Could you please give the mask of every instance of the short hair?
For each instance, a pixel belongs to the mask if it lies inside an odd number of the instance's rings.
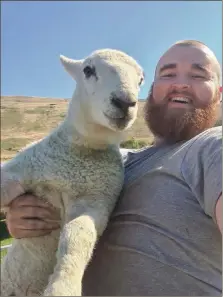
[[[175,41],[174,45],[183,45],[188,46],[186,45],[191,46],[196,46],[200,47],[198,46],[204,47],[208,47],[206,44],[200,41],[196,40],[181,40],[176,42]]]
[[[219,85],[221,81],[221,66],[213,51],[204,43],[200,41],[196,40],[180,40],[176,42],[170,47],[177,45],[182,46],[193,46],[201,48],[205,48],[209,50],[209,51],[213,56],[216,62],[217,70],[216,72],[217,76]]]

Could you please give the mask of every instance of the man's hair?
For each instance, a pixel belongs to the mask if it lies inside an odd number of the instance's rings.
[[[170,47],[177,45],[180,46],[194,46],[200,48],[204,48],[208,49],[208,50],[212,55],[215,60],[217,68],[216,74],[217,74],[218,83],[220,84],[221,82],[221,66],[214,53],[206,44],[200,41],[196,40],[180,40],[176,42]]]
[[[208,46],[204,43],[200,41],[196,40],[181,40],[176,42],[172,45],[180,45],[185,46],[183,45],[188,46],[186,45],[191,46],[206,47],[208,48]]]

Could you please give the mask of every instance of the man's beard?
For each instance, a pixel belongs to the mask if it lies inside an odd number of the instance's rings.
[[[176,143],[180,141],[185,141],[190,139],[204,131],[209,128],[213,127],[218,119],[219,113],[219,107],[218,103],[219,99],[219,94],[217,93],[215,97],[210,104],[205,107],[201,108],[196,108],[192,105],[191,109],[177,108],[168,108],[168,100],[164,100],[158,104],[154,102],[152,86],[144,108],[144,114],[145,120],[149,128],[154,135],[154,136],[159,138],[166,143]]]

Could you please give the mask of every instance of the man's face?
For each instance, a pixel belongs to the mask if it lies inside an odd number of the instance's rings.
[[[218,114],[219,101],[220,97],[216,68],[216,62],[210,52],[205,49],[192,46],[187,46],[175,45],[164,54],[158,63],[152,88],[145,107],[145,118],[152,132],[157,136],[169,142],[175,142],[189,139],[215,124]]]

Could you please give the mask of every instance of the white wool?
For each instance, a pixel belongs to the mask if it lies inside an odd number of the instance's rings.
[[[38,199],[43,199],[59,210],[62,218],[60,230],[53,231],[50,235],[34,238],[14,240],[12,246],[3,260],[1,267],[1,295],[6,296],[13,295],[80,296],[82,292],[82,277],[92,255],[94,247],[98,238],[103,232],[122,188],[124,173],[122,161],[119,149],[119,143],[123,138],[123,134],[135,121],[137,113],[137,100],[143,76],[143,70],[133,58],[117,50],[107,49],[96,51],[85,59],[77,61],[61,56],[61,61],[65,69],[76,80],[76,88],[69,105],[67,114],[63,122],[45,138],[28,146],[21,151],[11,160],[3,164],[1,168],[1,206],[6,207],[15,198],[28,191],[34,193]]]

